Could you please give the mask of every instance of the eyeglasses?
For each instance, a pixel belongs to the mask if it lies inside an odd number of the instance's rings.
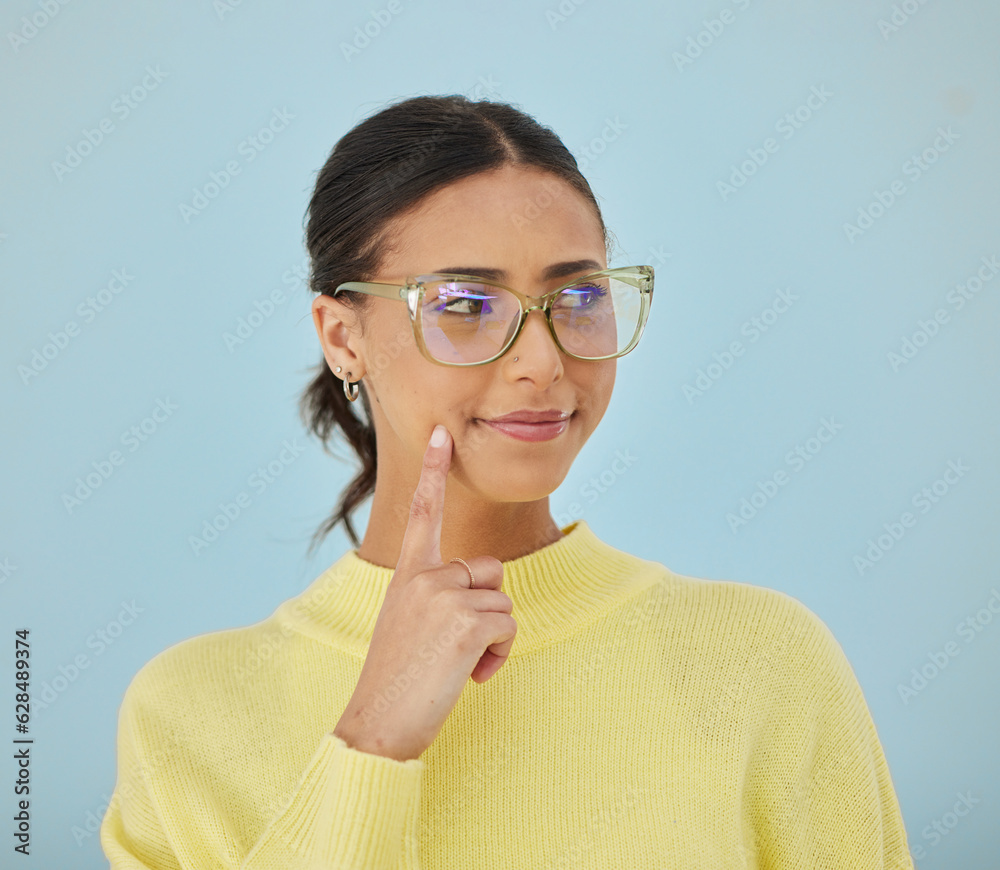
[[[474,276],[450,273],[437,273],[408,278],[405,285],[371,282],[344,282],[330,295],[335,296],[344,290],[406,301],[415,340],[422,354],[433,363],[454,366],[470,366],[491,363],[509,350],[520,333],[530,310],[541,309],[558,348],[571,357],[584,360],[614,359],[631,351],[637,345],[646,324],[652,300],[654,273],[652,266],[643,265],[602,270],[572,280],[541,296],[530,296],[498,283]]]

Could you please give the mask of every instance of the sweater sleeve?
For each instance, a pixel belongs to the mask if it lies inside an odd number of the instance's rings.
[[[881,743],[858,681],[844,653],[828,627],[800,602],[792,598],[794,615],[786,627],[780,654],[772,657],[774,679],[769,696],[769,707],[754,744],[745,795],[761,867],[767,870],[789,870],[804,867],[822,867],[831,870],[913,870],[904,824]]]
[[[118,777],[112,798],[100,828],[101,843],[112,870],[203,870],[206,866],[260,870],[282,867],[291,870],[354,870],[358,868],[418,868],[417,823],[424,761],[417,759],[401,761],[356,750],[331,733],[324,734],[294,786],[249,849],[240,849],[231,837],[222,846],[206,841],[206,829],[217,829],[207,820],[197,819],[189,783],[174,780],[168,758],[179,750],[175,741],[147,727],[128,691],[119,714]],[[197,785],[198,792],[213,802],[213,783],[208,777]]]

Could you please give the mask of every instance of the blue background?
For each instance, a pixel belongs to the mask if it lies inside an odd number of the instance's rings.
[[[799,598],[830,626],[857,672],[885,749],[919,866],[991,868],[1000,824],[998,495],[1000,278],[983,264],[999,254],[1000,10],[994,2],[712,0],[664,6],[648,2],[318,4],[92,2],[14,2],[0,14],[2,111],[0,234],[3,442],[0,598],[1,684],[13,685],[13,630],[31,629],[34,851],[16,866],[105,867],[95,829],[115,785],[116,710],[132,675],[157,652],[191,635],[259,621],[316,577],[349,546],[340,529],[311,557],[307,542],[354,472],[346,446],[334,460],[304,434],[295,403],[321,356],[304,283],[303,216],[316,175],[340,135],[391,101],[419,94],[457,93],[511,102],[553,128],[579,159],[620,245],[611,265],[653,264],[658,280],[648,328],[638,348],[620,361],[612,406],[550,504],[560,526],[583,517],[604,541],[685,574],[770,586]],[[210,546],[196,553],[188,540],[243,490],[252,501]],[[124,461],[76,506],[63,500],[116,449]],[[298,453],[263,490],[247,481],[289,441]],[[980,800],[944,837],[929,827],[951,810],[960,792]],[[268,298],[281,298],[239,345],[225,339]],[[981,270],[988,276],[958,309],[956,292]],[[205,187],[232,160],[239,170],[220,191]],[[929,662],[949,643],[959,651],[936,676]],[[888,207],[870,206],[897,180],[906,188]],[[756,491],[756,514],[738,526],[731,519]],[[904,698],[900,692],[925,665],[932,677]],[[187,219],[197,190],[218,193]],[[251,144],[278,111],[285,126]],[[925,513],[913,496],[939,482]],[[827,419],[837,434],[810,442]],[[949,461],[969,470],[945,480]],[[794,304],[771,308],[780,289]],[[916,522],[887,532],[908,511]],[[14,797],[3,787],[4,817]],[[369,502],[355,517],[363,531]],[[788,461],[799,446],[809,461]]]

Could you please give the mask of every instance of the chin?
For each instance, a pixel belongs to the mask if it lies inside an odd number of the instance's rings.
[[[474,460],[460,472],[464,484],[470,489],[493,501],[515,503],[533,502],[549,497],[562,483],[568,474],[570,463],[556,465],[550,460],[543,464],[527,461],[479,462]]]

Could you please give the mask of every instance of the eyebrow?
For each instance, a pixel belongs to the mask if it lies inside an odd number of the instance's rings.
[[[564,277],[583,271],[601,271],[603,267],[596,261],[589,258],[552,264],[542,271],[542,280],[546,281]],[[453,273],[470,275],[505,282],[509,282],[509,274],[506,270],[489,267],[476,267],[459,266],[455,267],[447,267],[435,270],[435,273]]]

